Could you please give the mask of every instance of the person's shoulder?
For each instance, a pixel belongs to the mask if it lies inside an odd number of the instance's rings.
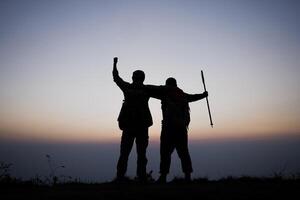
[[[181,88],[177,87],[176,88],[177,90],[181,92],[183,92],[183,90]]]
[[[180,93],[184,93],[183,90],[178,87],[169,86],[165,86],[168,88],[165,88],[171,92]]]

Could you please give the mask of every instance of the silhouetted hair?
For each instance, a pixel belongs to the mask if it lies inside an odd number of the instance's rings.
[[[145,79],[145,73],[141,70],[137,70],[133,72],[132,78],[133,82],[139,82],[143,83]]]
[[[177,82],[175,78],[171,77],[169,77],[166,81],[166,85],[169,86],[177,87]]]

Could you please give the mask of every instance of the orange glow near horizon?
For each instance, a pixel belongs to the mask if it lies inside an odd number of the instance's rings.
[[[17,110],[12,110],[7,109],[5,115],[0,116],[0,138],[19,140],[50,141],[57,142],[115,142],[120,140],[121,132],[118,127],[118,124],[116,119],[119,111],[117,105],[112,113],[98,111],[93,114],[89,113],[79,115],[75,113],[57,112],[33,109],[29,112],[21,109]],[[282,116],[271,113],[275,111],[257,113],[252,111],[247,111],[247,116],[243,116],[240,112],[226,114],[217,112],[218,110],[213,110],[214,129],[210,127],[206,108],[204,102],[191,104],[191,120],[189,132],[189,140],[217,139],[250,138],[276,135],[295,134],[300,133],[300,127],[297,116]],[[149,128],[149,136],[151,141],[159,141],[160,133],[161,115],[160,102],[156,100],[150,100],[150,107],[153,117],[154,125]],[[120,95],[119,100],[123,98]],[[196,112],[200,110],[203,112]]]
[[[0,138],[5,139],[9,139],[23,141],[33,141],[56,142],[66,142],[70,143],[85,142],[108,143],[115,142],[119,142],[121,135],[121,131],[118,127],[116,121],[113,127],[106,127],[92,123],[83,125],[84,124],[65,124],[49,123],[47,124],[29,121],[23,122],[18,121],[18,127],[13,123],[9,124],[2,121],[0,132]],[[237,139],[243,139],[278,136],[300,135],[300,132],[298,127],[288,129],[288,127],[280,126],[280,123],[275,123],[274,126],[267,126],[269,125],[266,121],[264,124],[260,125],[254,122],[243,125],[241,122],[236,126],[217,124],[212,129],[209,125],[208,120],[206,124],[202,123],[200,126],[196,124],[195,120],[192,120],[189,131],[189,140],[194,141],[200,140]],[[153,126],[149,128],[149,139],[152,141],[159,141],[160,133],[160,129],[159,120],[155,120]],[[252,126],[254,128],[247,128]]]

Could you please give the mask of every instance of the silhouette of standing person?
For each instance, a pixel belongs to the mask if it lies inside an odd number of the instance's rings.
[[[162,123],[162,127],[160,141],[160,154],[161,158],[160,165],[160,176],[157,182],[162,183],[166,182],[167,175],[169,172],[171,161],[171,155],[175,149],[181,161],[182,169],[185,175],[185,180],[190,182],[191,178],[191,174],[193,171],[192,164],[188,148],[188,128],[190,121],[190,113],[189,102],[197,101],[204,98],[208,96],[207,92],[200,94],[188,94],[182,91],[177,85],[176,79],[171,77],[166,80],[166,86],[146,86],[152,95],[150,96],[161,100],[162,115],[163,115]]]
[[[132,83],[125,82],[118,74],[117,65],[118,59],[119,58],[115,57],[113,67],[113,80],[122,91],[124,95],[124,98],[121,110],[118,117],[118,121],[119,127],[122,131],[121,143],[120,148],[120,154],[117,165],[117,180],[125,180],[125,176],[127,169],[128,158],[133,146],[135,140],[136,145],[137,155],[137,170],[136,172],[138,180],[142,181],[146,181],[146,166],[147,164],[146,151],[148,144],[148,129],[153,123],[151,114],[149,109],[148,102],[150,97],[145,90],[145,87],[143,83],[145,78],[145,75],[143,71],[139,70],[134,71],[132,77]]]

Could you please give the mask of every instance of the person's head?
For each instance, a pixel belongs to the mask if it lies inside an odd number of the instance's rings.
[[[171,77],[169,77],[166,81],[165,85],[168,86],[177,87],[177,82],[175,78]]]
[[[132,79],[133,83],[143,83],[145,79],[145,73],[141,70],[137,70],[133,72]]]

